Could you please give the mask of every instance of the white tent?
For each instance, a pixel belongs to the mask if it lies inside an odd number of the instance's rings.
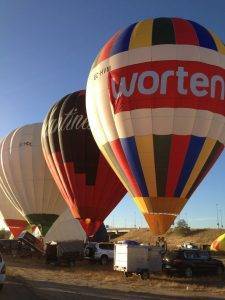
[[[80,240],[85,241],[86,239],[86,234],[80,224],[78,220],[74,219],[69,209],[66,209],[54,223],[44,238],[45,243],[53,241],[55,242],[64,241],[69,241]]]

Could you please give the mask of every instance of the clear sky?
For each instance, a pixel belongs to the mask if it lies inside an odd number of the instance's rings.
[[[93,60],[98,52],[104,44],[115,31],[141,19],[167,16],[172,17],[182,17],[196,21],[217,33],[225,42],[225,0],[211,0],[163,0],[116,0],[112,1],[104,0],[0,0],[0,116],[0,136],[4,136],[10,131],[19,126],[29,123],[37,122],[42,120],[52,104],[67,93],[85,88],[88,74]],[[194,227],[216,226],[216,204],[218,204],[219,216],[221,209],[224,225],[225,223],[225,154],[222,154],[213,169],[191,198],[181,214]],[[134,225],[136,219],[137,226],[144,226],[145,222],[130,198],[127,196],[108,218],[107,222],[111,225],[129,226]]]

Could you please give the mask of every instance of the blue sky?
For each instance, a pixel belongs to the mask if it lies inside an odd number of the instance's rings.
[[[4,136],[13,129],[24,124],[42,121],[45,115],[53,103],[69,92],[85,88],[88,74],[93,60],[98,52],[104,44],[115,31],[141,19],[167,16],[171,17],[175,16],[191,19],[200,23],[215,32],[225,41],[225,1],[199,0],[193,1],[145,0],[117,0],[111,1],[101,0],[42,0],[38,1],[30,0],[0,0],[0,7],[0,116],[0,136]],[[222,154],[213,169],[192,197],[181,214],[194,227],[216,226],[216,203],[221,211],[225,222],[225,154]],[[145,222],[128,195],[108,218],[107,222],[112,225],[129,226],[135,223],[139,226],[144,226]]]

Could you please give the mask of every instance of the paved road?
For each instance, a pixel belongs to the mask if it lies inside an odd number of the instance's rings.
[[[192,295],[168,295],[150,294],[124,293],[119,291],[103,289],[98,289],[87,287],[81,287],[72,285],[61,284],[57,284],[52,282],[24,281],[19,278],[13,277],[8,278],[2,291],[0,291],[0,300],[149,300],[178,300],[190,300],[199,299],[210,300],[225,299],[225,298],[209,297],[204,297],[200,296],[196,297]]]
[[[0,290],[0,299],[3,300],[37,300],[42,299],[35,295],[34,290],[31,289],[27,286],[26,286],[15,278],[8,278],[2,290],[1,292]]]

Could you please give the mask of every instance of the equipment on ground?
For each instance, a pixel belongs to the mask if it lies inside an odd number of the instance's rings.
[[[74,266],[76,261],[82,259],[84,255],[84,242],[80,240],[76,240],[78,241],[71,241],[55,242],[51,242],[46,244],[46,252],[45,250],[46,262],[48,264],[52,264],[56,266],[62,265],[66,265],[72,267]]]
[[[160,273],[162,270],[162,261],[161,248],[154,246],[144,245],[140,244],[140,245],[128,243],[129,244],[121,243],[116,243],[114,250],[114,270],[124,272],[125,276],[129,277],[133,274],[137,274],[141,276],[142,279],[148,279],[151,273]]]

